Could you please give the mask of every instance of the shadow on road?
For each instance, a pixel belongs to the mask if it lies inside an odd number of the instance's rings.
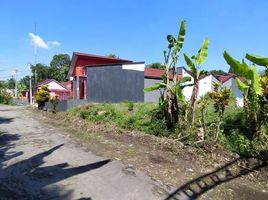
[[[13,135],[5,133],[1,133],[0,136],[0,180],[0,190],[1,198],[6,199],[55,199],[53,198],[62,199],[70,199],[72,195],[73,191],[64,191],[62,187],[57,186],[57,187],[52,184],[58,182],[67,178],[99,168],[106,164],[110,162],[110,160],[105,160],[77,167],[69,167],[68,163],[62,163],[50,166],[46,166],[44,158],[48,156],[63,146],[63,144],[58,145],[46,151],[33,156],[27,159],[19,161],[17,163],[7,166],[5,166],[3,162],[7,161],[12,158],[18,157],[18,156],[24,154],[21,152],[10,152],[10,149],[16,145],[12,142],[19,139],[19,135]],[[89,197],[82,197],[79,199],[89,200],[93,200]]]
[[[8,118],[0,117],[0,124],[7,124],[12,122],[13,120],[13,118]]]
[[[252,158],[248,158],[240,157],[215,170],[210,173],[208,173],[192,180],[178,188],[166,197],[165,200],[184,200],[197,199],[201,195],[211,189],[221,184],[237,178],[241,176],[262,168],[267,167],[267,162],[262,161]]]

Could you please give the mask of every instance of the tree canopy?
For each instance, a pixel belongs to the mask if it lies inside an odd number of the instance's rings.
[[[156,63],[152,63],[146,66],[146,67],[150,68],[161,69],[165,69],[165,66],[158,62],[154,62]]]

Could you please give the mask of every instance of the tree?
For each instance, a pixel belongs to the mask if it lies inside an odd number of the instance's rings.
[[[12,76],[12,78],[8,79],[5,84],[7,89],[14,90],[15,86],[15,80]]]
[[[213,85],[214,86],[214,90],[213,92],[209,92],[209,96],[214,102],[214,104],[215,112],[218,113],[218,118],[216,122],[216,141],[218,138],[218,136],[220,132],[222,123],[223,123],[223,118],[226,106],[228,106],[230,97],[231,97],[231,90],[228,88],[224,87],[220,87],[220,84],[215,82]]]
[[[206,61],[208,53],[209,40],[207,39],[205,39],[200,50],[198,51],[197,55],[195,55],[190,58],[187,53],[184,53],[184,57],[187,64],[192,74],[194,82],[193,85],[193,89],[190,101],[191,107],[191,124],[194,125],[195,121],[195,116],[197,104],[197,97],[199,90],[199,82],[201,77],[207,74],[207,71],[203,70],[200,70],[200,65],[204,63]]]
[[[159,69],[165,69],[165,66],[158,62],[154,62],[156,63],[152,63],[146,66],[146,67],[150,68]]]
[[[50,64],[49,70],[51,74],[51,78],[52,78],[60,82],[65,81],[70,67],[71,59],[70,61],[70,56],[67,54],[58,54],[54,55]]]
[[[48,85],[43,85],[45,86],[41,86],[41,87],[37,93],[35,99],[35,100],[38,105],[38,109],[43,109],[44,105],[45,107],[45,102],[49,101],[50,97],[50,95]]]
[[[166,124],[168,128],[173,128],[178,121],[179,117],[179,112],[178,99],[183,99],[182,88],[183,88],[182,84],[189,80],[189,76],[179,81],[177,78],[177,72],[176,68],[180,52],[183,46],[185,36],[186,28],[186,21],[182,20],[177,38],[172,35],[167,35],[168,45],[168,51],[164,51],[164,59],[165,73],[162,77],[163,81],[152,86],[144,89],[145,92],[162,89],[166,90],[165,91],[165,98],[164,95],[160,103],[162,109],[165,117]],[[174,81],[170,82],[170,71],[172,71],[172,76],[173,80]]]
[[[216,75],[226,75],[227,73],[222,70],[210,70],[209,72]],[[231,73],[231,72],[230,71],[230,73]]]
[[[33,86],[35,86],[39,83],[47,79],[51,78],[51,73],[48,67],[49,66],[47,66],[43,64],[39,63],[35,65],[33,65],[31,66],[32,74],[33,74],[32,78],[33,82]]]
[[[28,76],[24,76],[26,77],[21,78],[19,82],[17,83],[23,85],[25,86],[25,90],[29,90],[29,85],[30,77]]]
[[[113,53],[109,53],[111,54],[107,54],[106,56],[113,58],[119,58],[119,56]]]
[[[227,51],[224,51],[224,57],[226,61],[230,66],[235,73],[246,78],[246,82],[242,82],[237,76],[236,81],[240,90],[243,92],[244,102],[244,107],[251,132],[254,138],[258,139],[260,138],[261,130],[262,126],[267,123],[268,101],[268,96],[265,95],[265,90],[268,86],[268,79],[267,75],[260,77],[256,66],[254,65],[257,64],[263,66],[267,69],[268,63],[268,58],[265,58],[248,54],[246,54],[246,58],[255,64],[250,66],[243,60],[240,62],[232,57]]]

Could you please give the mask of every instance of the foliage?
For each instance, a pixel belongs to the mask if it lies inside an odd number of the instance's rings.
[[[197,97],[199,90],[199,82],[201,77],[205,75],[207,75],[207,71],[203,70],[200,70],[200,65],[201,65],[206,61],[208,53],[209,40],[207,39],[205,39],[200,49],[196,55],[194,55],[190,58],[187,53],[184,53],[184,58],[192,74],[193,78],[193,89],[190,102],[191,106],[191,123],[193,127],[195,123],[195,118],[197,103]]]
[[[25,86],[25,90],[29,90],[29,83],[30,77],[28,76],[24,76],[26,77],[21,78],[19,82],[18,81],[18,85],[23,85],[24,88]]]
[[[33,86],[37,86],[37,84],[47,79],[50,79],[51,77],[51,73],[48,66],[45,65],[40,63],[35,64],[37,65],[32,65],[31,68],[33,76],[31,77],[32,79]]]
[[[129,103],[128,101],[128,111],[133,111],[135,103],[134,105],[134,102],[130,101]]]
[[[177,78],[177,72],[176,68],[180,52],[183,46],[185,35],[186,29],[186,21],[182,20],[177,38],[172,35],[167,35],[168,47],[168,51],[164,51],[164,59],[165,73],[162,77],[163,81],[143,90],[146,92],[160,89],[164,89],[164,91],[161,95],[160,102],[159,102],[166,124],[169,129],[173,129],[175,125],[179,120],[179,107],[178,103],[180,98],[183,98],[182,89],[182,84],[189,80],[185,79],[180,81]],[[170,81],[170,70],[173,80],[172,84]]]
[[[209,97],[213,100],[214,104],[215,112],[218,113],[218,118],[216,121],[216,141],[218,138],[218,136],[221,130],[221,126],[223,122],[223,118],[226,106],[228,106],[230,97],[231,96],[231,92],[229,88],[220,88],[220,84],[215,82],[213,85],[214,85],[214,92],[210,92],[209,95]]]
[[[109,53],[111,54],[107,54],[106,56],[113,58],[119,58],[119,56],[113,53]]]
[[[221,70],[211,70],[208,72],[216,75],[226,75],[227,73],[220,69]]]
[[[266,84],[268,83],[266,74],[262,77],[260,77],[256,66],[255,65],[251,66],[247,65],[245,61],[240,62],[231,57],[229,53],[225,51],[224,53],[224,57],[227,62],[233,70],[236,73],[246,78],[246,82],[242,82],[238,77],[236,80],[240,90],[243,92],[244,102],[244,109],[246,113],[248,123],[250,124],[252,137],[258,140],[261,136],[262,127],[266,125],[267,121],[268,101],[266,94],[265,96],[266,89],[268,85]],[[268,63],[268,59],[260,56],[255,56],[251,54],[247,54],[245,57],[254,63],[266,67]]]
[[[44,107],[45,103],[45,102],[49,101],[50,97],[50,95],[48,85],[43,85],[45,86],[41,86],[41,87],[37,93],[35,97],[35,100],[38,105],[38,108],[41,109]]]
[[[57,54],[55,55],[54,55],[50,64],[49,70],[51,74],[50,77],[60,82],[65,81],[70,67],[71,59],[70,61],[70,56],[67,54]]]
[[[146,67],[150,68],[159,69],[165,69],[165,66],[158,62],[154,62],[156,63],[152,63],[146,66]]]
[[[11,78],[7,80],[5,84],[6,88],[12,90],[16,89],[15,88],[15,79],[13,78]]]
[[[54,97],[50,98],[49,102],[50,101],[52,105],[52,113],[55,113],[53,114],[57,113],[58,109],[57,107],[59,103],[59,101],[58,96],[52,96]]]

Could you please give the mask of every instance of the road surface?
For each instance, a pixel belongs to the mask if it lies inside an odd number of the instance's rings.
[[[85,148],[72,141],[69,137],[58,130],[25,114],[24,108],[15,106],[4,106],[0,105],[0,112],[0,199],[65,199],[110,200],[145,200],[164,199],[156,192],[158,185],[143,173],[134,169],[130,166],[125,166],[120,162],[97,156]]]

